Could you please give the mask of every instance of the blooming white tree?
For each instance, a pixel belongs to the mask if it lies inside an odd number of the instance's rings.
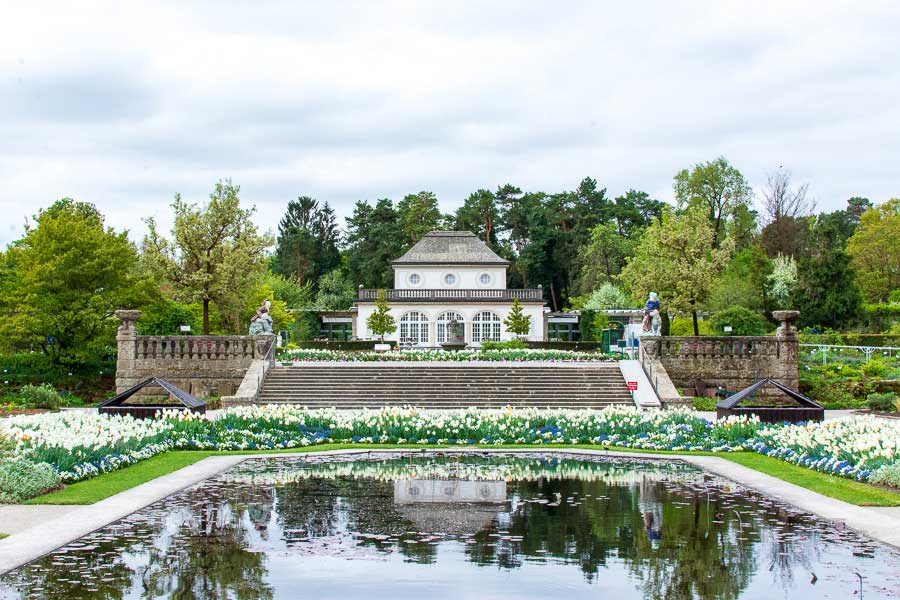
[[[769,294],[776,305],[780,308],[785,307],[798,280],[797,265],[793,256],[786,256],[779,254],[773,261],[773,270],[768,279]]]

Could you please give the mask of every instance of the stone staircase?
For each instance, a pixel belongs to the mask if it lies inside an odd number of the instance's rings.
[[[347,408],[377,408],[385,406],[411,406],[439,409],[471,407],[500,408],[508,405],[516,407],[600,408],[613,404],[634,404],[618,365],[613,363],[309,363],[289,366],[275,366],[267,373],[259,398],[260,403],[294,403],[314,408],[328,407]]]

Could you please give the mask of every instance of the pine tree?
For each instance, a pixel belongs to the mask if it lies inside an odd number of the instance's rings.
[[[531,321],[532,317],[523,313],[521,305],[518,298],[514,298],[511,311],[504,321],[504,325],[506,325],[507,331],[519,335],[527,335],[531,329]]]
[[[376,310],[368,317],[367,322],[368,327],[375,335],[379,335],[382,343],[384,342],[384,334],[393,333],[397,328],[395,320],[392,315],[389,314],[390,308],[386,300],[384,288],[377,291]]]

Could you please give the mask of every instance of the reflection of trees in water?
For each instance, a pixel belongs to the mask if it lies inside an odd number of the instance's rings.
[[[185,522],[173,533],[169,542],[161,547],[152,547],[146,571],[140,575],[146,596],[182,599],[204,598],[213,600],[236,598],[240,600],[273,598],[273,589],[264,581],[267,573],[264,553],[248,551],[248,533],[242,520],[246,510],[237,501],[234,505],[214,500],[209,502],[192,504],[187,511]]]

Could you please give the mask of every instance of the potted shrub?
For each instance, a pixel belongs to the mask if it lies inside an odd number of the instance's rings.
[[[376,310],[367,318],[367,325],[372,332],[380,337],[380,343],[375,344],[374,349],[379,352],[384,352],[390,350],[390,345],[384,342],[384,335],[392,333],[397,329],[396,320],[389,314],[390,308],[387,303],[384,289],[380,289],[377,294],[376,305]]]

